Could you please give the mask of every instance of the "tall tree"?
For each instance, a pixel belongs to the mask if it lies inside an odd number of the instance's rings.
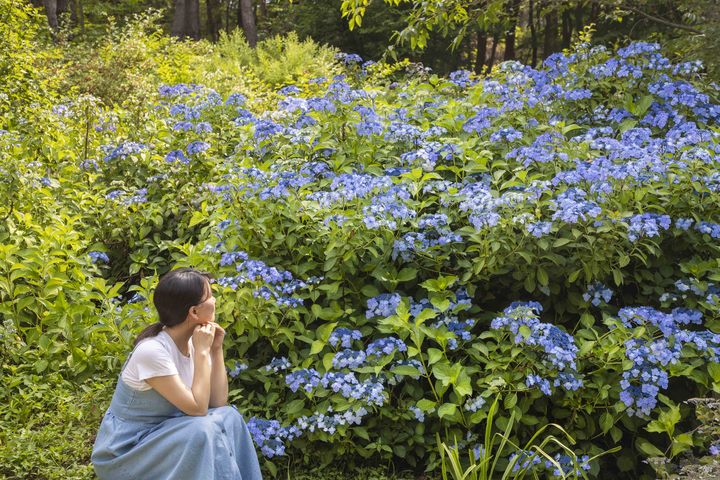
[[[239,24],[241,25],[249,45],[254,48],[256,47],[258,37],[254,9],[252,0],[240,0],[238,10]]]
[[[477,34],[477,52],[475,66],[474,71],[478,74],[482,73],[486,61],[487,51],[487,33],[484,31],[479,31]]]
[[[200,36],[199,0],[175,0],[175,8],[171,30],[172,35],[182,38],[190,38],[195,40],[199,40]]]
[[[57,31],[59,26],[58,17],[67,10],[67,0],[43,0],[43,3],[48,21],[48,23],[54,35]]]
[[[558,20],[556,7],[554,5],[550,5],[545,15],[545,23],[543,49],[543,57],[546,58],[551,54],[558,51]]]
[[[529,0],[528,22],[531,34],[531,65],[534,69],[537,64],[538,49],[538,45],[537,34],[535,24],[534,0]]]
[[[219,37],[219,31],[222,25],[220,6],[221,0],[206,0],[207,26],[208,37],[213,41],[217,41]]]
[[[504,60],[514,60],[516,56],[515,49],[516,31],[518,20],[520,0],[510,0],[507,5],[508,27],[505,34],[505,43]]]

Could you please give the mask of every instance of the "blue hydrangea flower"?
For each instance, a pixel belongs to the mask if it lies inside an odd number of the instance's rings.
[[[396,293],[391,294],[389,293],[384,293],[369,299],[367,303],[366,318],[381,317],[388,317],[395,314],[397,308],[401,301],[400,295]]]
[[[334,368],[339,369],[347,367],[353,369],[361,366],[365,363],[366,355],[364,351],[360,350],[345,349],[335,354],[332,360],[332,364]]]
[[[600,282],[594,282],[588,286],[587,291],[583,295],[583,299],[588,302],[597,307],[604,303],[606,304],[609,303],[613,295],[613,291],[606,286]]]
[[[312,391],[320,382],[321,378],[318,372],[313,369],[301,369],[287,374],[285,378],[286,383],[290,389],[294,392],[301,388],[308,392]]]
[[[395,337],[386,337],[374,341],[367,346],[366,351],[367,358],[368,357],[375,355],[379,357],[392,354],[396,350],[399,352],[403,352],[407,351],[407,346],[403,341]]]
[[[195,141],[188,144],[186,150],[189,155],[194,155],[205,151],[210,148],[210,144],[206,142],[200,141]]]
[[[104,263],[109,263],[109,258],[107,254],[103,252],[97,251],[92,251],[88,254],[92,260],[93,263],[98,263],[96,262],[100,261]]]
[[[358,330],[352,330],[348,328],[339,327],[335,329],[330,335],[328,341],[333,347],[337,347],[339,343],[343,348],[350,348],[353,340],[362,340],[362,333]]]

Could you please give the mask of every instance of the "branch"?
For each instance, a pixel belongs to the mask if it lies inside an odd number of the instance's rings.
[[[625,5],[621,7],[638,14],[646,18],[651,20],[671,27],[688,31],[699,35],[703,35],[703,32],[692,27],[685,25],[672,22],[663,18],[651,15],[636,8],[631,6]]]

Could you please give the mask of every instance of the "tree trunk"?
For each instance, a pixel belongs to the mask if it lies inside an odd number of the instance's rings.
[[[181,38],[185,35],[186,0],[176,0],[171,29],[171,35]]]
[[[49,25],[53,33],[53,36],[57,32],[59,24],[58,23],[58,15],[63,12],[60,8],[60,2],[63,0],[44,0],[43,2],[45,10]]]
[[[186,0],[186,30],[187,36],[195,40],[200,40],[200,11],[199,0]]]
[[[487,49],[487,36],[486,32],[482,31],[477,33],[477,52],[474,70],[476,74],[481,74],[486,61]]]
[[[509,27],[505,34],[505,43],[504,60],[515,60],[515,47],[516,31],[520,0],[511,0],[511,1],[508,7]]]
[[[213,41],[218,41],[218,35],[221,24],[220,15],[220,11],[219,9],[220,5],[219,0],[206,0],[207,16],[207,29],[209,38]]]
[[[557,11],[551,9],[545,16],[544,44],[543,47],[543,57],[546,58],[553,53],[557,51],[557,32],[558,28]]]
[[[576,5],[574,17],[575,21],[575,29],[578,33],[582,32],[584,27],[583,20],[584,6],[584,2],[581,1]]]
[[[600,11],[600,6],[597,2],[592,2],[591,4],[590,17],[590,23],[596,23],[598,19]]]
[[[572,34],[572,23],[571,14],[569,10],[565,10],[562,14],[562,45],[561,43],[563,49],[569,48],[571,44]]]
[[[249,45],[253,48],[255,48],[257,44],[257,30],[254,13],[252,0],[240,0],[239,5],[239,15],[242,27]]]
[[[229,17],[230,19],[230,0],[225,0],[226,5],[225,26],[225,32],[228,33],[230,32],[229,21],[230,23]]]
[[[171,30],[172,35],[181,38],[188,37],[198,41],[200,37],[199,2],[199,0],[176,0],[173,20]]]
[[[495,58],[498,41],[498,34],[494,34],[493,36],[493,40],[491,50],[490,57],[488,61],[488,67],[487,72],[490,73],[494,65]]]
[[[537,64],[538,45],[536,27],[535,29],[534,10],[534,0],[529,0],[529,24],[531,35],[531,49],[532,53],[531,62],[531,67],[535,68]]]

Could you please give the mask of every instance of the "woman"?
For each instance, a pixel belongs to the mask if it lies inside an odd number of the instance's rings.
[[[222,347],[225,331],[214,322],[215,303],[208,275],[190,268],[181,268],[169,272],[160,279],[154,294],[154,302],[160,321],[146,328],[135,341],[134,348],[124,365],[109,407],[101,423],[92,452],[91,461],[99,480],[159,479],[188,480],[260,480],[261,476],[257,455],[247,427],[240,413],[233,406],[227,406],[228,386]]]

